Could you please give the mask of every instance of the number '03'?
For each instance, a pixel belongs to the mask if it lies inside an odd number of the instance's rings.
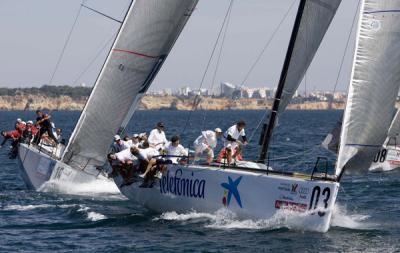
[[[318,208],[318,204],[321,196],[321,189],[319,186],[315,186],[312,191],[312,193],[309,206],[309,210],[317,209]],[[331,193],[329,187],[326,187],[322,192],[322,196],[323,208],[326,209],[328,208],[328,204]],[[325,215],[325,212],[318,211],[318,215],[321,216],[321,217]]]

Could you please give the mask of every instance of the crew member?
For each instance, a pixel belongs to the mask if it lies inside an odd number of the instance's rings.
[[[217,145],[217,139],[222,135],[222,131],[220,128],[216,128],[214,131],[210,130],[202,131],[202,134],[194,141],[193,145],[195,149],[195,160],[199,159],[203,152],[207,152],[207,162],[209,165],[212,161],[214,157],[214,150]]]
[[[226,151],[227,155],[227,160],[228,164],[231,164],[232,158],[233,153],[240,149],[240,145],[246,145],[247,143],[247,139],[245,133],[245,129],[246,123],[242,120],[240,120],[234,125],[229,128],[224,134],[225,141],[224,143],[224,147]]]
[[[158,150],[162,149],[167,143],[168,142],[166,138],[164,130],[164,126],[163,122],[158,122],[155,129],[152,130],[149,135],[148,140],[149,144]]]
[[[129,149],[129,146],[122,140],[121,139],[119,135],[115,135],[114,138],[114,142],[112,148],[113,152],[116,153],[120,152],[124,150]]]
[[[173,163],[177,164],[180,158],[189,156],[188,155],[188,150],[183,147],[180,143],[180,137],[176,135],[172,137],[170,142],[166,145],[165,149],[167,156],[171,156],[169,158]]]
[[[40,126],[39,132],[34,141],[37,145],[39,144],[43,134],[47,133],[50,138],[57,144],[59,144],[59,142],[54,134],[52,130],[52,125],[50,120],[51,116],[42,112],[43,111],[37,110],[36,113],[37,117],[36,121],[36,125]]]

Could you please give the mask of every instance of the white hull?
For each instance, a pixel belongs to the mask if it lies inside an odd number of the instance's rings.
[[[43,188],[50,183],[57,186],[57,191],[63,193],[71,193],[71,187],[75,186],[78,188],[85,184],[89,184],[93,185],[98,184],[103,186],[107,184],[107,189],[104,191],[118,193],[118,190],[113,181],[104,176],[102,173],[94,168],[87,168],[84,170],[75,169],[58,160],[54,159],[44,152],[40,152],[37,148],[23,144],[19,144],[19,151],[18,160],[19,162],[22,176],[29,189],[41,191],[46,189]]]
[[[140,182],[136,182],[128,186],[124,186],[119,189],[128,199],[149,209],[160,213],[171,211],[182,213],[193,211],[210,213],[215,212],[222,208],[226,208],[233,212],[241,219],[270,219],[282,212],[289,215],[293,215],[302,219],[300,229],[325,232],[329,229],[332,212],[340,183],[335,182],[318,180],[307,180],[295,177],[267,174],[263,172],[250,172],[241,170],[225,169],[220,169],[216,167],[170,165],[167,172],[156,183],[153,188],[139,188]],[[119,177],[115,179],[120,188],[123,179]],[[235,190],[238,191],[235,197]]]
[[[384,146],[382,150],[374,157],[374,161],[371,166],[369,170],[375,172],[385,171],[389,171],[400,168],[400,148],[389,146],[391,147],[386,147]],[[386,152],[386,154],[385,154],[381,152]],[[382,151],[385,150],[387,151]]]

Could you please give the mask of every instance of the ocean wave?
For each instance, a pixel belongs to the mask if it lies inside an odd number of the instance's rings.
[[[86,217],[87,220],[92,221],[97,221],[105,219],[109,218],[108,217],[98,212],[96,212],[90,209],[91,208],[84,205],[79,205],[79,209],[76,211],[83,213],[85,213]]]
[[[43,209],[47,208],[54,207],[54,205],[45,204],[42,204],[38,205],[9,205],[4,207],[3,210],[10,211],[27,211],[37,209]]]

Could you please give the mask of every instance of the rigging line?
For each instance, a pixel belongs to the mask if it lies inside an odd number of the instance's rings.
[[[106,49],[110,42],[112,42],[117,34],[118,33],[116,33],[112,35],[110,39],[106,41],[106,42],[100,49],[95,56],[84,69],[75,79],[73,82],[74,87],[76,84],[84,74],[88,73],[87,72],[90,68],[96,61],[97,59],[105,49]]]
[[[295,0],[294,0],[290,6],[289,7],[283,18],[280,21],[278,25],[273,32],[269,39],[260,53],[253,64],[252,65],[242,81],[240,86],[243,87],[245,83],[251,74],[258,63],[261,59],[267,49],[271,43],[273,39],[288,16],[293,7],[297,1]]]
[[[222,56],[223,48],[225,41],[227,33],[229,27],[232,10],[232,7],[229,11],[229,13],[225,27],[224,33],[222,39],[220,47],[220,49],[216,65],[214,72],[212,81],[210,89],[210,91],[212,91],[214,87],[217,73],[219,68]],[[204,110],[203,121],[202,126],[202,130],[204,127],[207,116],[207,110]],[[232,0],[232,4],[234,1],[235,0]],[[232,6],[233,8],[233,5]]]
[[[203,88],[202,87],[209,68],[215,52],[226,22],[229,14],[232,7],[233,3],[234,0],[230,0],[230,4],[229,5],[222,24],[218,35],[213,47],[210,57],[207,64],[200,83],[199,89]],[[199,97],[197,94],[194,99],[192,108],[190,111],[184,127],[182,133],[185,133],[191,118],[191,116],[194,110],[196,109],[197,105],[196,106],[198,99],[199,101]]]
[[[74,20],[74,22],[68,34],[67,39],[64,44],[63,48],[60,55],[58,59],[54,70],[48,83],[50,86],[52,83],[54,78],[60,64],[65,52],[72,35],[73,32],[76,25],[82,9],[82,5],[84,4],[86,0],[82,0],[81,6],[80,7]]]
[[[338,72],[336,80],[333,91],[333,95],[331,103],[334,99],[334,94],[336,91],[339,80],[341,74],[345,59],[346,53],[348,49],[351,36],[351,35],[353,31],[356,19],[357,19],[359,6],[360,6],[361,0],[358,0],[357,6],[353,19],[351,28],[349,32],[345,48],[341,61],[340,67]]]
[[[287,159],[302,155],[306,154],[310,152],[320,146],[320,144],[316,144],[318,145],[313,146],[310,148],[304,151],[297,152],[291,155],[285,156],[283,157],[279,157],[271,159],[269,160],[272,161],[287,160]],[[304,161],[303,162],[304,164]]]
[[[117,22],[121,24],[122,24],[122,21],[119,20],[103,13],[92,8],[83,4],[81,4],[81,6],[96,13],[101,15],[107,18]]]
[[[257,131],[261,125],[264,121],[268,114],[268,112],[269,111],[265,110],[264,114],[260,120],[256,127],[253,131],[249,138],[248,142],[250,143],[253,138],[255,135]]]

